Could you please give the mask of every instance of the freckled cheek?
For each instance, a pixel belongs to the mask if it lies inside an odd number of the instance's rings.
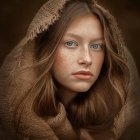
[[[57,54],[57,55],[55,59],[54,65],[54,69],[56,69],[58,71],[63,71],[63,72],[70,68],[71,64],[70,62],[71,58],[70,60],[69,55],[66,54],[68,53],[61,53]]]
[[[101,67],[104,62],[104,55],[103,53],[100,57],[99,55],[99,64]]]
[[[94,56],[93,60],[92,64],[93,63],[92,69],[98,73],[98,71],[99,73],[102,68],[102,66],[104,62],[104,54],[101,54],[99,55]]]

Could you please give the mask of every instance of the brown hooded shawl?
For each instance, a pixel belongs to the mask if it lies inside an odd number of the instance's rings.
[[[60,103],[59,108],[59,112],[56,116],[46,120],[39,117],[34,113],[28,105],[28,103],[24,107],[25,112],[23,116],[21,116],[20,128],[17,133],[14,127],[14,121],[13,123],[14,111],[16,106],[30,87],[33,82],[34,78],[34,73],[33,69],[23,74],[18,74],[18,70],[22,67],[33,64],[34,47],[34,39],[37,35],[37,34],[43,32],[41,31],[47,30],[49,26],[53,24],[59,17],[59,12],[62,11],[65,4],[68,0],[48,0],[40,9],[32,21],[27,31],[26,35],[23,39],[12,51],[7,57],[4,62],[0,70],[0,140],[10,140],[14,139],[27,140],[59,140],[57,139],[64,140],[76,140],[78,139],[66,115],[65,107]],[[114,131],[117,135],[117,139],[122,138],[123,140],[128,139],[136,140],[134,139],[140,139],[140,137],[136,136],[138,134],[139,118],[140,107],[138,102],[140,97],[140,84],[137,70],[135,64],[131,55],[124,46],[124,52],[127,58],[130,71],[130,78],[129,93],[126,102],[118,116],[115,119],[115,125],[116,127]],[[85,130],[81,130],[81,139],[86,140],[91,140],[95,139],[89,135]],[[106,10],[101,7],[101,8],[110,19],[111,16]],[[100,140],[106,139],[104,135]],[[95,5],[99,6],[95,1],[91,1],[96,4]],[[19,95],[18,97],[13,96],[15,95]]]

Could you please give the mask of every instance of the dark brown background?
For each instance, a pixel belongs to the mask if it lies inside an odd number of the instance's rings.
[[[9,52],[18,42],[25,35],[27,27],[32,19],[33,16],[38,9],[46,0],[1,0],[0,9],[0,65],[5,57]],[[139,71],[140,73],[140,61],[139,63],[140,55],[140,4],[140,0],[98,0],[99,3],[103,5],[111,11],[111,13],[115,16],[122,31],[126,42],[127,46],[132,53],[136,62]]]

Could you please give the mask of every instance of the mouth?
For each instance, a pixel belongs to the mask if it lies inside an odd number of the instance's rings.
[[[93,76],[93,74],[89,71],[79,71],[72,74],[73,75],[77,78],[83,80],[90,80]]]

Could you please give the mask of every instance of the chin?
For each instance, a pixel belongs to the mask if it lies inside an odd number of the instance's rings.
[[[87,92],[89,89],[90,91],[90,89],[94,83],[92,82],[79,82],[75,83],[71,84],[72,85],[68,88],[75,92]]]
[[[83,89],[78,91],[76,92],[86,92],[90,89]]]
[[[91,87],[92,86],[88,87],[90,86],[86,87],[83,86],[79,87],[78,87],[73,90],[76,92],[87,92]]]

